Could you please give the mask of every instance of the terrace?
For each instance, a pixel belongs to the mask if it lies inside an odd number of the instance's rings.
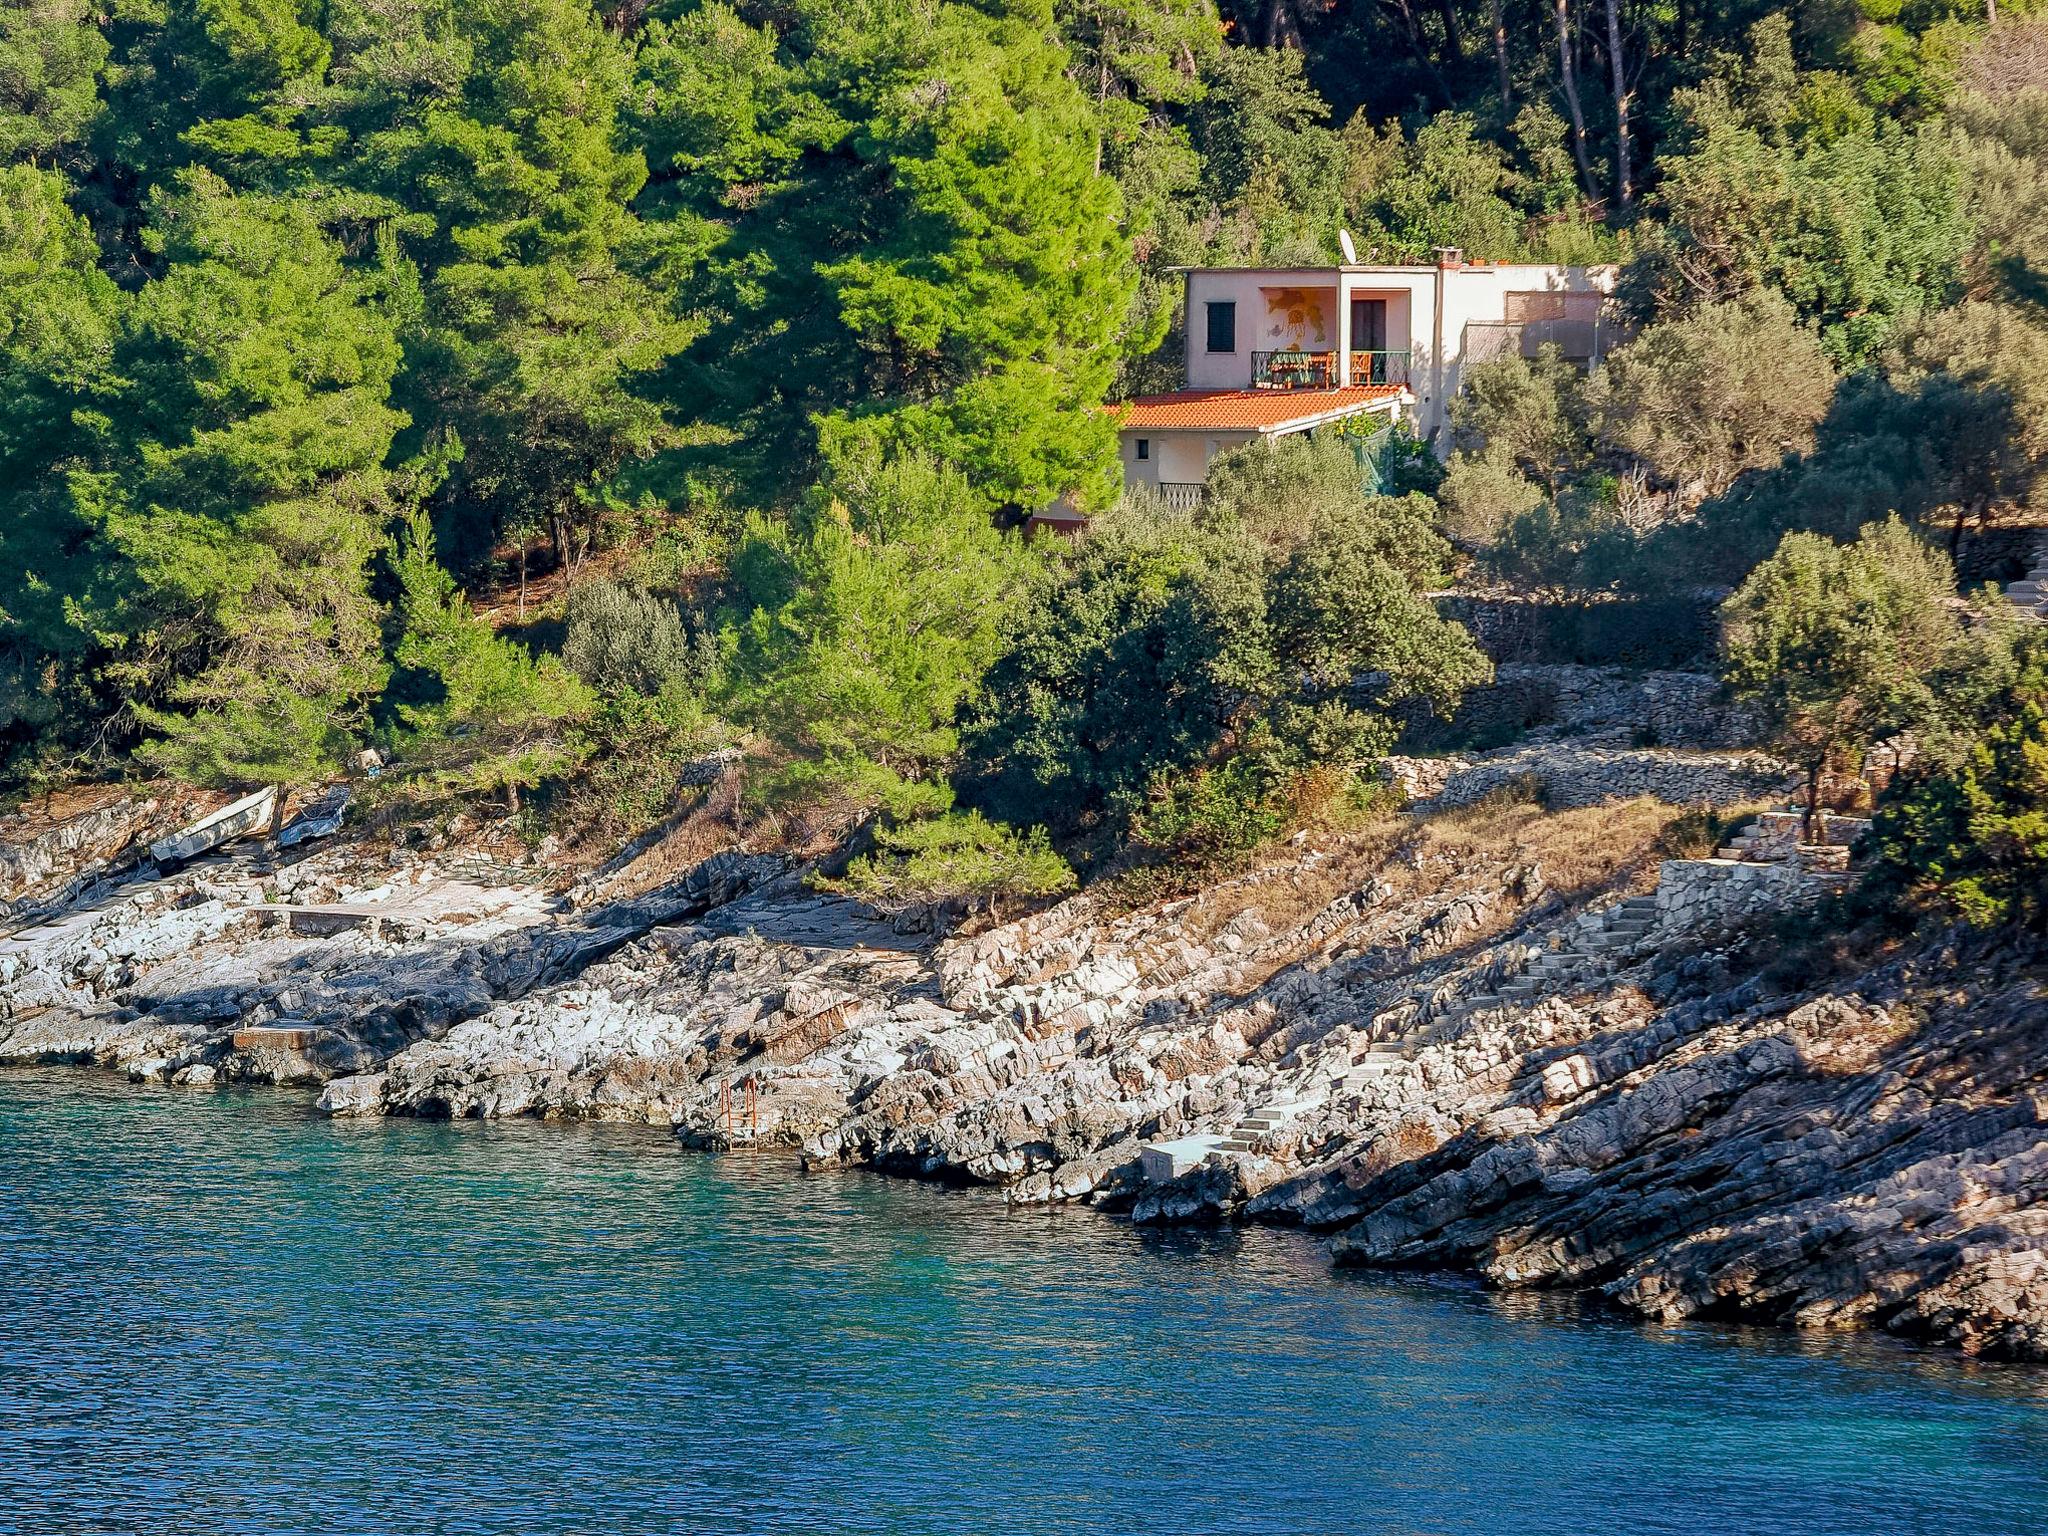
[[[1251,352],[1252,387],[1266,389],[1326,389],[1339,386],[1338,352],[1301,349]],[[1411,352],[1404,350],[1354,350],[1350,352],[1349,379],[1342,381],[1355,385],[1407,385],[1410,381]]]

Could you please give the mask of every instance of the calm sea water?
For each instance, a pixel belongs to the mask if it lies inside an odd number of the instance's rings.
[[[778,1157],[699,1157],[649,1130],[324,1121],[298,1095],[133,1089],[86,1075],[0,1075],[0,1530],[31,1532],[1486,1532],[2048,1532],[2048,1370],[1981,1368],[1897,1347],[1711,1328],[1659,1329],[1439,1283],[1332,1276],[1313,1241],[1275,1232],[1150,1235],[1090,1213],[1007,1213],[998,1200],[855,1174],[806,1176]]]

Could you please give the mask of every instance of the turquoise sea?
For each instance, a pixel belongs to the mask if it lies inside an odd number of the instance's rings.
[[[805,1175],[781,1155],[701,1157],[654,1131],[629,1128],[323,1121],[297,1093],[142,1089],[74,1073],[0,1074],[0,1531],[33,1533],[1245,1532],[1524,1533],[2048,1533],[2048,1369],[1978,1366],[1880,1341],[1806,1338],[1720,1326],[1652,1327],[1566,1303],[1494,1296],[1454,1281],[1333,1275],[1313,1239],[1268,1231],[1152,1234],[1086,1211],[1008,1212],[997,1197],[852,1174]]]

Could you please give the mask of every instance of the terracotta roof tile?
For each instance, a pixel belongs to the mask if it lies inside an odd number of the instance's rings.
[[[1355,385],[1342,388],[1295,390],[1261,389],[1225,390],[1185,390],[1167,394],[1136,397],[1107,407],[1120,415],[1120,427],[1155,430],[1198,429],[1269,431],[1293,424],[1350,414],[1367,407],[1405,398],[1408,392],[1402,385]]]

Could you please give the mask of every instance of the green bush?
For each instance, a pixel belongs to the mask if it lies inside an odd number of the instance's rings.
[[[589,749],[580,725],[596,711],[591,691],[553,656],[534,658],[523,647],[494,633],[471,609],[438,559],[426,514],[416,511],[407,521],[394,555],[403,624],[389,701],[398,723],[390,738],[404,762],[403,782],[414,791],[433,795],[502,790],[516,809],[519,791],[575,767]]]
[[[787,525],[756,517],[734,559],[733,580],[740,602],[723,629],[722,644],[730,657],[717,698],[727,715],[754,729],[786,758],[835,764],[864,758],[899,780],[940,775],[957,750],[956,715],[1001,647],[1001,625],[1037,558],[1017,537],[996,530],[957,470],[914,456],[890,461],[863,457],[840,464]]]
[[[855,896],[880,906],[958,905],[999,915],[1000,904],[1040,900],[1072,890],[1076,880],[1072,869],[1055,852],[1041,827],[1024,832],[990,821],[975,811],[880,827],[875,834],[876,850],[852,860],[843,878],[814,882],[821,888]]]
[[[2048,931],[2048,640],[2025,634],[2001,654],[1994,648],[1973,669],[1977,678],[1997,679],[1990,696],[1971,699],[1973,677],[1946,680],[1945,692],[1964,696],[1966,710],[1984,723],[1976,739],[1960,752],[1925,757],[1890,784],[1874,819],[1870,843],[1873,859],[1864,894],[1896,908],[1934,910],[1985,927],[2013,924]]]
[[[709,680],[717,662],[715,645],[692,637],[674,603],[600,577],[580,583],[569,595],[563,659],[569,669],[603,696],[614,697],[628,693],[656,695],[670,688],[701,689]]]
[[[1144,817],[1158,839],[1172,828],[1233,821],[1228,806],[1270,807],[1295,775],[1319,763],[1348,767],[1387,750],[1395,731],[1387,709],[1412,698],[1443,710],[1490,669],[1464,630],[1440,618],[1420,592],[1428,571],[1449,556],[1442,539],[1421,528],[1407,499],[1353,497],[1309,512],[1299,541],[1270,545],[1227,514],[1193,521],[1134,509],[1099,521],[1056,577],[1033,590],[964,725],[963,797],[1005,820],[1120,843]],[[1222,838],[1247,838],[1270,812],[1257,809]],[[1199,772],[1217,777],[1215,783],[1175,790],[1178,776]]]

